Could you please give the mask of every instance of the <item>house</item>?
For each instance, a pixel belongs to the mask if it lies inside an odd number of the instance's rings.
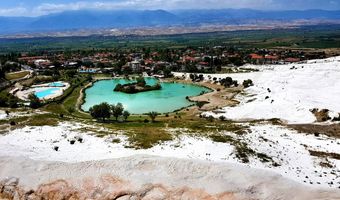
[[[196,61],[196,59],[190,56],[184,56],[183,58],[183,62],[186,63],[192,63]]]
[[[210,68],[210,67],[208,62],[199,62],[196,66],[198,70],[205,70]]]
[[[51,64],[52,63],[48,60],[44,59],[38,59],[34,61],[34,65],[39,68],[46,68],[50,66]]]
[[[253,63],[258,64],[263,64],[264,62],[264,57],[261,55],[254,53],[250,54],[249,53],[249,57]]]
[[[129,62],[124,66],[123,67],[123,71],[129,70],[129,69],[133,71],[134,72],[142,72],[143,68],[141,64],[140,60],[135,59],[134,61]]]
[[[295,58],[289,57],[290,58],[286,58],[284,61],[287,63],[301,62],[300,61],[300,59],[299,58]]]
[[[274,55],[265,55],[265,62],[269,64],[274,64],[278,62],[279,58],[278,56]]]

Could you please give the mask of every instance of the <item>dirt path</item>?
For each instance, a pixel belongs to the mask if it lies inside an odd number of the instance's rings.
[[[80,93],[77,100],[76,104],[76,108],[77,112],[78,112],[85,114],[89,114],[85,112],[81,109],[81,106],[84,102],[83,103],[84,99],[84,92],[85,90],[93,85],[93,82],[90,83],[83,87],[80,91]]]

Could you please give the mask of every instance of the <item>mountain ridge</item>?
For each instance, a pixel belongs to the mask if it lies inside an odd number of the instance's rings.
[[[145,27],[178,26],[194,25],[198,26],[204,24],[218,24],[231,25],[246,24],[255,20],[276,20],[281,21],[304,20],[320,19],[321,20],[340,20],[340,11],[312,10],[299,11],[295,10],[281,11],[266,11],[247,9],[225,9],[203,10],[177,10],[169,11],[158,9],[160,10],[123,10],[107,11],[89,10],[67,11],[36,17],[0,17],[0,34],[6,34],[28,32],[51,31],[59,31],[77,29],[121,28]]]

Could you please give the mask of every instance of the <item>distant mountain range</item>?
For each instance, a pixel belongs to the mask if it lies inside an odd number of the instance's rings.
[[[109,11],[99,11],[89,10],[69,11],[37,17],[0,17],[0,34],[22,33],[27,32],[59,31],[77,29],[90,29],[113,28],[151,27],[170,26],[194,26],[206,24],[216,24],[235,25],[253,23],[259,20],[269,20],[273,21],[277,20],[281,21],[304,20],[340,20],[340,11],[311,10],[301,11],[264,11],[245,9],[222,9],[220,10],[177,10],[173,11],[157,10],[131,10]]]

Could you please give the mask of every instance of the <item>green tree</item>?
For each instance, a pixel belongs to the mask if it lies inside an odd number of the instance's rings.
[[[127,111],[124,111],[123,114],[124,120],[126,121],[130,115],[131,114]]]
[[[160,114],[158,113],[153,111],[151,112],[150,112],[147,114],[150,118],[152,121],[153,122],[155,122],[156,117]]]
[[[4,94],[0,94],[0,107],[6,107],[8,106],[7,102],[8,104],[8,96]]]
[[[36,95],[32,93],[32,94],[29,95],[28,98],[30,101],[30,106],[31,108],[36,109],[40,107],[41,107],[42,104],[40,100]]]
[[[8,101],[8,106],[11,108],[17,108],[18,106],[18,99],[15,97],[11,95],[10,94]]]
[[[143,87],[146,85],[146,81],[145,81],[144,77],[140,76],[138,78],[137,76],[136,82],[137,80],[137,85]]]
[[[112,114],[116,119],[117,122],[119,116],[123,115],[124,108],[122,104],[121,103],[117,103],[117,105],[111,105],[111,110]]]
[[[104,122],[106,118],[110,118],[111,114],[111,108],[109,104],[105,102],[94,106],[89,109],[91,116],[96,119],[102,119]]]

